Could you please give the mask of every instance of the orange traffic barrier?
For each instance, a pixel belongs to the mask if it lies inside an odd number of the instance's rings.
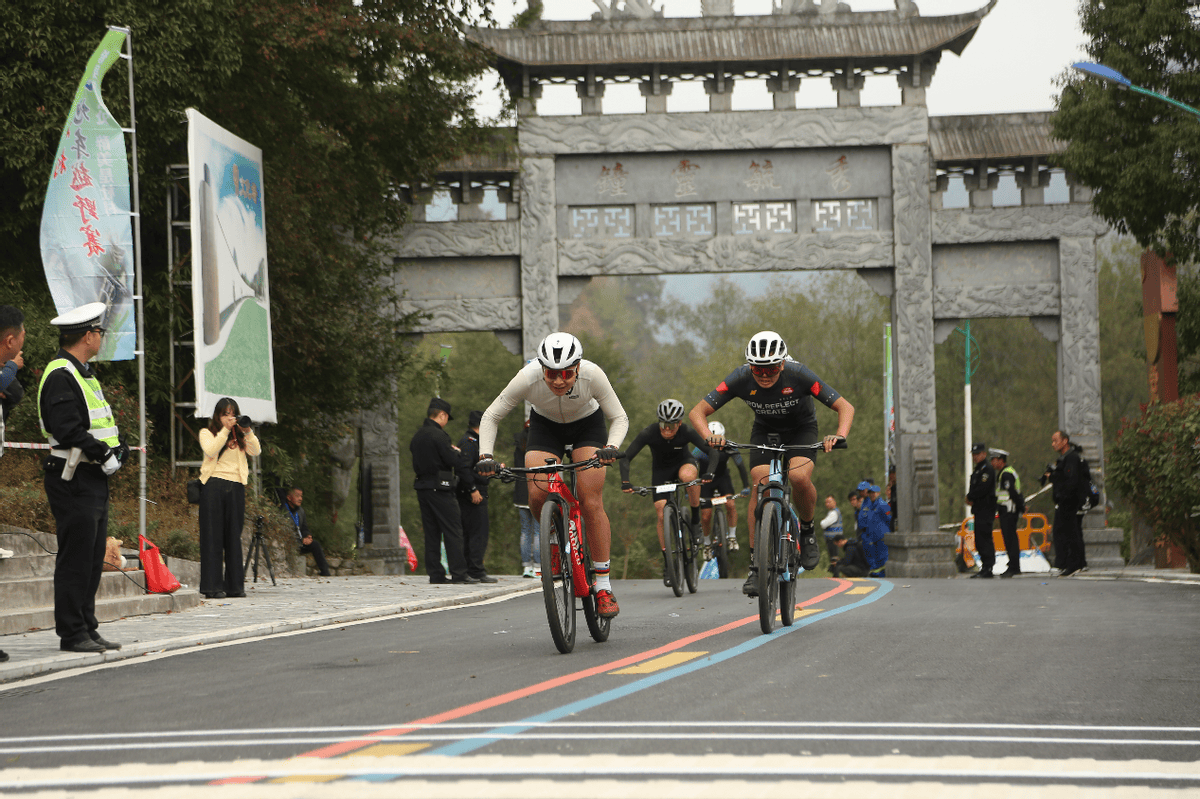
[[[1017,534],[1021,550],[1038,549],[1045,555],[1051,546],[1051,526],[1045,515],[1040,513],[1025,513],[1018,520]],[[962,521],[956,534],[956,552],[968,569],[974,565],[973,551],[976,551],[974,533],[974,516],[969,516]],[[1005,547],[997,519],[993,525],[993,540],[996,551],[1003,552]]]

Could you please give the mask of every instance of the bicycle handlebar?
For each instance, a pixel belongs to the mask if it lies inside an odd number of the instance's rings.
[[[681,487],[685,488],[702,483],[702,478],[697,478],[693,480],[685,483],[669,483],[658,486],[632,486],[632,492],[641,496],[646,496],[652,493],[658,494],[658,488],[664,488],[667,486],[672,486],[672,490]]]
[[[604,467],[612,464],[604,464],[600,462],[599,454],[596,454],[586,460],[568,463],[558,462],[536,467],[506,467],[499,469],[492,475],[487,476],[487,480],[497,478],[506,483],[514,482],[523,474],[548,474],[562,472]],[[618,451],[614,460],[618,460],[625,457],[624,451]]]
[[[785,445],[775,446],[756,444],[743,444],[727,440],[725,444],[718,448],[728,450],[741,449],[745,450],[752,449],[775,452],[784,452],[790,450],[801,450],[812,452],[824,451],[824,442],[818,442],[813,444],[795,445]],[[834,443],[832,449],[848,449],[847,440],[843,438]]]

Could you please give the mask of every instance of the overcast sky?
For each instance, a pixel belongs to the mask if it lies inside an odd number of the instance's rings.
[[[979,114],[1053,110],[1057,80],[1072,62],[1086,59],[1076,0],[998,0],[960,57],[946,51],[926,93],[930,115]],[[572,86],[546,86],[537,110],[541,115],[579,114],[579,103]],[[590,0],[544,0],[545,20],[588,20],[598,7]],[[645,108],[636,86],[608,86],[604,100],[605,113],[641,113]],[[898,105],[900,92],[893,76],[868,77],[862,95],[862,105]],[[677,85],[669,101],[668,111],[707,111],[707,99],[699,83]],[[941,16],[970,12],[986,6],[986,0],[916,0],[922,16]],[[797,107],[829,107],[837,104],[828,80],[806,79],[797,97]],[[736,85],[733,103],[735,109],[771,108],[771,97],[761,82],[745,81]],[[694,303],[706,295],[710,280],[684,277],[667,278],[667,291]],[[666,17],[700,17],[700,0],[656,0],[655,7],[663,9]],[[513,16],[526,8],[526,0],[494,0],[494,8],[500,25],[508,26]],[[737,15],[770,14],[771,0],[734,0]],[[848,0],[852,12],[894,9],[894,0]],[[493,77],[479,104],[480,111],[491,115],[499,106],[498,94],[490,88]],[[746,279],[748,290],[762,283]]]

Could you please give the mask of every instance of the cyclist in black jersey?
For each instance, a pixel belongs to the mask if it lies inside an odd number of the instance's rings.
[[[746,347],[746,363],[734,371],[690,411],[691,424],[701,430],[707,428],[709,416],[733,398],[741,398],[756,413],[750,443],[766,445],[768,434],[778,434],[783,445],[815,444],[819,441],[814,397],[838,414],[837,434],[823,437],[824,450],[828,453],[839,439],[845,439],[851,429],[854,407],[807,367],[789,358],[786,343],[774,331],[762,331],[751,338]],[[805,456],[795,455],[787,458],[786,467],[801,525],[800,537],[801,565],[807,570],[815,569],[821,559],[814,528],[817,493],[811,479],[814,462]],[[769,474],[770,453],[753,449],[751,456],[751,479],[757,485],[765,482]],[[751,491],[749,502],[750,549],[754,548],[757,495]],[[752,565],[743,592],[750,596],[757,595],[757,570]],[[724,442],[723,435],[709,435],[708,443],[719,448]]]
[[[693,450],[700,470],[713,473],[713,482],[701,486],[701,500],[710,500],[716,497],[731,497],[734,493],[732,476],[729,471],[731,461],[736,467],[740,475],[743,487],[742,495],[749,496],[750,478],[741,452],[725,453],[717,449],[717,466],[711,469],[709,457],[703,451]],[[728,501],[724,507],[728,528],[728,544],[730,549],[737,549],[736,537],[737,507],[733,501]],[[710,506],[701,510],[701,521],[706,544],[711,533],[714,508]],[[723,436],[725,432],[724,425],[716,420],[709,423],[709,433]],[[722,543],[714,541],[713,545]]]
[[[685,425],[683,418],[685,409],[682,403],[674,399],[666,399],[657,408],[658,422],[643,429],[626,449],[625,456],[619,462],[622,492],[632,493],[633,488],[629,478],[630,462],[645,446],[650,449],[652,461],[652,485],[659,485],[676,482],[686,483],[695,480],[699,473],[697,461],[691,455],[689,443],[701,448],[710,461],[715,453],[695,430]],[[700,523],[699,514],[701,485],[693,485],[686,489],[691,511],[690,523],[693,529]],[[657,518],[657,530],[660,547],[663,551],[664,578],[667,572],[663,523],[663,510],[667,501],[665,496],[654,501]],[[705,484],[712,480],[712,475],[706,472],[702,477]]]

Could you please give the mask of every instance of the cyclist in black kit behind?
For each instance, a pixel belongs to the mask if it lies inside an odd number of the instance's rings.
[[[708,428],[707,417],[734,398],[741,398],[755,413],[750,444],[766,445],[770,434],[778,434],[783,445],[818,444],[818,430],[813,397],[838,413],[837,433],[823,438],[824,451],[829,452],[838,440],[844,440],[850,431],[854,414],[854,407],[806,366],[788,358],[786,342],[774,331],[762,331],[751,338],[746,347],[746,363],[734,371],[690,411],[689,420],[699,431]],[[821,558],[814,528],[817,493],[811,479],[814,464],[809,457],[794,455],[787,458],[785,466],[792,488],[792,494],[801,523],[800,538],[801,564],[805,570],[815,569]],[[760,450],[751,450],[751,479],[756,486],[768,480],[771,453]],[[753,565],[757,495],[751,491],[748,510],[751,557]],[[757,596],[757,570],[752,564],[742,592],[749,596]],[[724,444],[724,435],[711,434],[707,443],[718,448]]]
[[[714,452],[697,432],[684,423],[684,406],[677,399],[666,399],[659,404],[657,410],[658,422],[643,429],[626,450],[625,458],[619,460],[622,492],[631,493],[633,488],[629,480],[630,461],[645,447],[650,447],[652,463],[652,485],[659,485],[678,482],[685,483],[695,480],[699,473],[696,459],[692,457],[688,445],[693,444],[701,448],[712,463]],[[664,580],[667,576],[663,520],[663,510],[667,500],[665,495],[660,499],[655,495],[658,539],[663,553]],[[699,522],[699,506],[701,487],[698,483],[686,489],[691,512],[690,525],[694,532]],[[712,475],[707,473],[702,477],[705,483],[712,481]]]

